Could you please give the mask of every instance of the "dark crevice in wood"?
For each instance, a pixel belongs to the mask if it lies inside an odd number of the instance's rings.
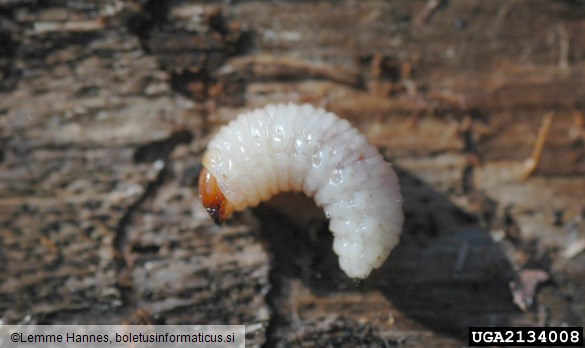
[[[126,26],[129,30],[132,33],[138,37],[143,51],[149,54],[152,53],[150,48],[147,43],[153,30],[157,30],[167,22],[167,17],[170,7],[170,2],[157,0],[148,0],[140,12],[130,15],[126,20]]]
[[[133,245],[131,249],[132,253],[145,254],[157,254],[159,251],[161,247],[160,245],[155,245],[152,244],[148,245]]]
[[[216,71],[222,66],[228,58],[243,54],[252,47],[254,38],[251,31],[242,30],[238,24],[234,25],[223,13],[220,7],[208,7],[202,15],[202,24],[206,26],[206,30],[198,31],[185,31],[182,27],[186,23],[169,23],[169,12],[174,3],[150,0],[143,7],[141,12],[130,15],[126,20],[126,25],[130,32],[137,36],[144,52],[156,56],[161,69],[167,71],[171,76],[171,86],[173,90],[197,102],[214,101],[218,104],[240,106],[244,104],[243,96],[245,89],[246,82],[237,76],[215,76]]]
[[[13,89],[16,84],[17,79],[21,75],[19,70],[15,65],[14,59],[20,44],[15,37],[16,33],[14,32],[17,27],[14,21],[14,17],[13,10],[11,9],[0,7],[0,91]]]
[[[123,305],[130,306],[134,306],[133,302],[136,298],[132,294],[132,281],[129,274],[129,265],[126,258],[132,251],[153,252],[152,248],[147,248],[142,250],[135,246],[130,247],[127,238],[126,229],[131,222],[134,215],[140,208],[146,200],[156,195],[158,190],[170,175],[168,161],[170,154],[177,145],[184,143],[190,143],[193,139],[193,135],[187,131],[179,131],[174,133],[169,137],[163,140],[157,141],[144,145],[136,150],[134,157],[135,162],[139,163],[150,162],[163,159],[164,165],[154,180],[149,183],[141,196],[131,205],[127,208],[116,229],[116,235],[113,244],[117,252],[115,260],[116,260],[118,279],[117,284],[122,300]],[[135,250],[131,248],[138,248]]]
[[[134,161],[137,163],[150,163],[159,160],[167,161],[172,151],[177,145],[190,143],[194,138],[192,132],[185,130],[175,132],[165,139],[149,143],[142,146],[137,149],[134,155]]]
[[[197,71],[185,70],[178,72],[172,72],[170,84],[173,89],[174,90],[189,98],[193,99],[198,102],[203,102],[209,98],[209,86],[212,82],[212,79],[207,69]]]
[[[467,194],[471,193],[474,189],[473,179],[474,167],[474,166],[469,163],[464,166],[463,170],[462,181],[461,185],[463,194]]]
[[[132,280],[130,274],[130,267],[126,257],[131,252],[127,237],[127,228],[135,214],[140,208],[146,200],[154,196],[169,174],[166,165],[159,173],[155,179],[149,183],[141,196],[132,204],[127,208],[116,229],[115,237],[113,243],[116,253],[115,259],[118,279],[116,284],[121,297],[122,306],[127,307],[135,307],[135,297],[132,290]]]
[[[3,141],[1,142],[0,143],[0,163],[1,165],[4,161],[5,157],[5,145]]]
[[[468,195],[473,193],[476,190],[474,182],[474,173],[476,168],[481,162],[481,156],[478,147],[478,135],[475,126],[475,122],[482,122],[487,118],[480,110],[472,109],[467,114],[461,122],[463,125],[459,133],[463,146],[462,152],[467,155],[467,162],[463,169],[461,184],[461,190],[464,195]]]

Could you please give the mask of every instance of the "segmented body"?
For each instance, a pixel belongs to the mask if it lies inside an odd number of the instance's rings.
[[[386,163],[376,148],[347,121],[321,109],[317,109],[309,105],[272,105],[243,114],[221,129],[209,145],[203,161],[204,166],[216,181],[222,194],[229,203],[229,211],[239,211],[257,204],[280,192],[291,191],[301,191],[314,198],[318,206],[322,207],[330,221],[329,228],[334,236],[333,248],[339,257],[340,268],[351,278],[364,278],[381,265],[398,242],[403,220],[400,190],[397,177],[390,165]]]

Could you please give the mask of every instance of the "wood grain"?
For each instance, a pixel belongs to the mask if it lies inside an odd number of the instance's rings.
[[[582,326],[585,321],[585,254],[576,249],[585,238],[585,130],[584,126],[585,6],[579,1],[529,0],[501,1],[287,1],[283,2],[121,1],[58,1],[0,0],[0,320],[6,323],[81,323],[246,324],[248,346],[464,346],[469,325]],[[402,240],[385,265],[362,283],[347,279],[338,268],[323,214],[306,197],[283,196],[239,215],[223,227],[214,226],[197,202],[195,184],[201,155],[211,134],[241,111],[274,102],[307,102],[334,111],[361,129],[399,171],[407,219]],[[539,285],[523,311],[513,301],[528,273],[542,269],[551,279]],[[555,112],[536,170],[528,179],[523,176],[545,114]]]

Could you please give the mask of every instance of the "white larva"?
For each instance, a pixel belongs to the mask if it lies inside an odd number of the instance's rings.
[[[373,269],[380,267],[399,240],[403,219],[400,190],[396,173],[374,147],[347,120],[341,119],[332,113],[306,105],[271,105],[241,115],[235,120],[224,126],[209,144],[203,160],[204,170],[200,179],[200,190],[203,203],[217,223],[229,216],[233,210],[239,211],[257,204],[280,192],[291,191],[301,191],[315,199],[317,205],[323,208],[330,221],[329,228],[334,236],[333,249],[339,257],[340,268],[351,278],[366,278]]]

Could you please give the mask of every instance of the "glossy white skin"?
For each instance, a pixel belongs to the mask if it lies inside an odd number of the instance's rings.
[[[403,222],[401,196],[397,176],[389,164],[385,162],[375,147],[346,120],[324,110],[305,105],[271,105],[243,114],[222,128],[209,145],[203,161],[204,166],[216,177],[219,186],[228,201],[239,211],[263,201],[280,192],[291,191],[301,191],[314,198],[318,206],[323,207],[326,215],[330,220],[329,228],[334,236],[333,249],[339,257],[340,268],[351,278],[366,278],[372,270],[381,266],[399,240]]]

